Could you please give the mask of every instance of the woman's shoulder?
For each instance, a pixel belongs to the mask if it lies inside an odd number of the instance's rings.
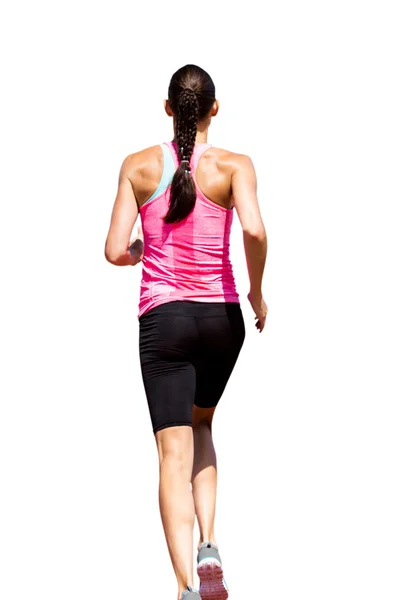
[[[134,152],[126,156],[123,162],[132,176],[136,174],[149,171],[151,172],[162,164],[163,156],[161,145],[157,144]]]
[[[214,146],[210,146],[206,154],[213,154],[221,160],[223,160],[234,163],[240,163],[249,159],[249,157],[245,154],[223,148],[218,147]]]
[[[245,154],[219,147],[211,146],[204,154],[205,160],[215,161],[222,170],[228,170],[232,173],[247,166],[251,161],[250,157]]]
[[[157,159],[162,153],[161,144],[156,144],[134,152],[130,154],[125,158],[133,164],[138,164],[146,162],[153,159]]]

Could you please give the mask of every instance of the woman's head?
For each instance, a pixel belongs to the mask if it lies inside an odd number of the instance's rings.
[[[218,103],[215,97],[215,86],[209,74],[201,68],[195,65],[189,64],[176,71],[170,81],[168,92],[168,100],[164,103],[167,114],[174,117],[175,136],[178,147],[178,155],[180,164],[174,175],[171,186],[170,206],[164,220],[167,224],[180,221],[189,215],[194,207],[196,199],[196,192],[193,180],[190,172],[189,163],[194,148],[198,127],[202,125],[208,127],[211,117],[216,115],[218,111]]]

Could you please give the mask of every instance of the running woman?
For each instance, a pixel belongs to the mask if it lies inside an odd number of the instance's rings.
[[[219,108],[212,79],[201,67],[190,64],[181,68],[172,76],[164,105],[167,115],[173,118],[174,139],[127,156],[121,166],[118,189],[105,247],[106,260],[117,266],[143,264],[139,306],[139,345],[142,376],[159,456],[159,499],[161,516],[167,544],[178,585],[178,600],[227,600],[228,592],[214,530],[217,478],[217,465],[212,436],[212,422],[215,410],[235,365],[245,338],[245,327],[229,254],[230,234],[234,208],[241,223],[250,283],[248,298],[255,314],[255,324],[259,332],[263,331],[268,310],[262,294],[262,281],[267,251],[267,238],[257,199],[256,176],[252,161],[248,156],[213,147],[208,141],[208,129]],[[198,589],[193,586],[193,531],[196,514],[198,522],[197,567],[200,582]],[[142,225],[135,239],[129,240],[139,213]]]

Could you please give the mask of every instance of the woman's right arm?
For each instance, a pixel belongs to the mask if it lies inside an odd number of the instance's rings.
[[[257,178],[252,160],[247,155],[237,155],[232,179],[232,190],[233,200],[243,231],[243,238],[250,283],[250,290],[248,298],[256,315],[257,321],[256,326],[261,332],[264,327],[268,308],[264,301],[262,293],[262,282],[267,253],[267,237],[260,211],[257,194]]]

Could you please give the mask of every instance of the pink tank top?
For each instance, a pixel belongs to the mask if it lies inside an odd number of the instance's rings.
[[[171,186],[170,182],[164,191],[150,198],[140,209],[144,240],[144,249],[138,318],[156,306],[170,301],[183,300],[203,302],[239,302],[229,253],[231,228],[234,211],[220,206],[208,199],[199,189],[196,179],[196,170],[200,157],[212,144],[198,143],[194,148],[190,163],[192,176],[196,187],[196,204],[191,214],[179,223],[166,224],[163,219],[168,210]],[[179,165],[176,142],[167,142],[164,149],[172,154],[175,171]]]

